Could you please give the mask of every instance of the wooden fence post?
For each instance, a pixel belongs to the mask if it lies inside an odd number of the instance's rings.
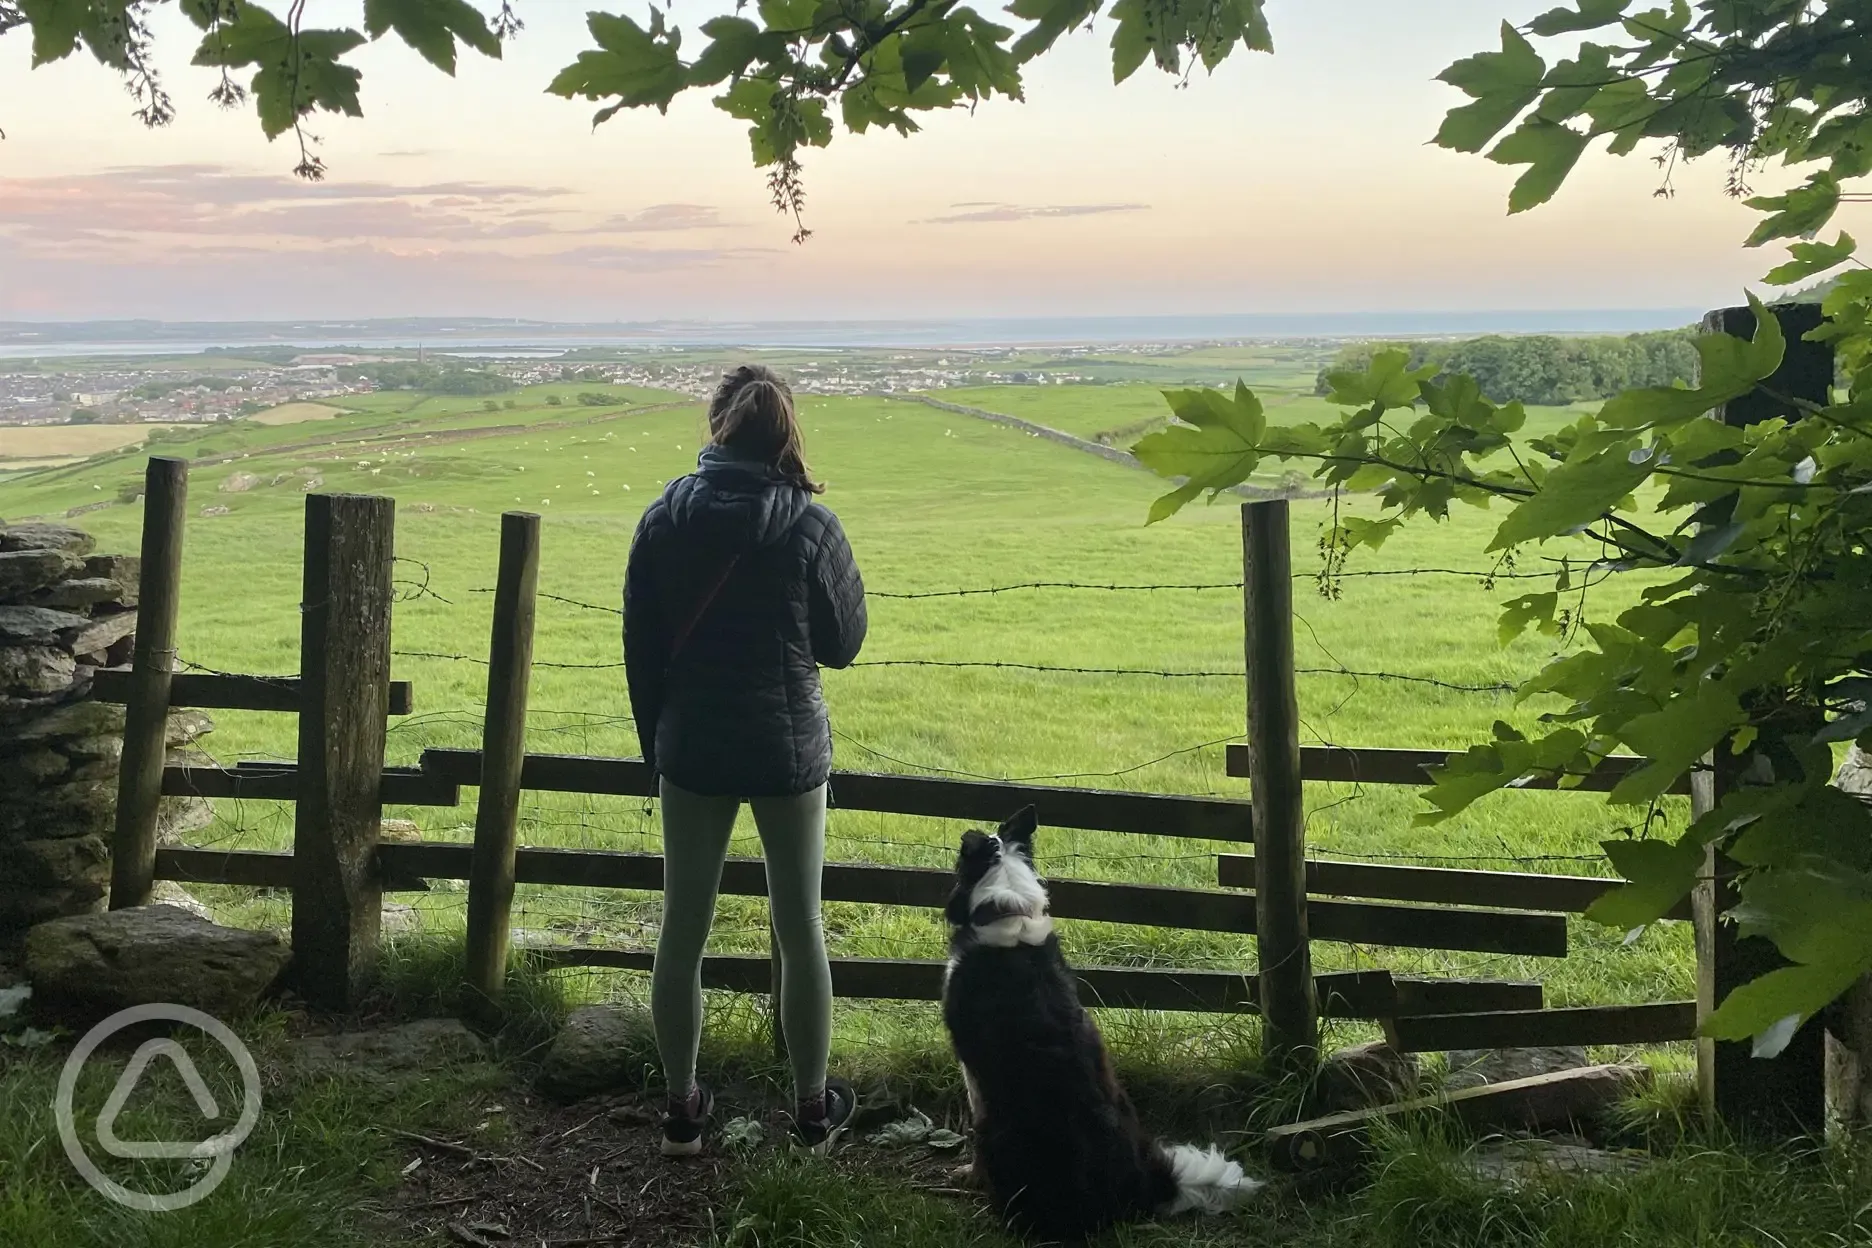
[[[147,904],[153,887],[162,778],[167,752],[167,719],[175,654],[187,487],[187,460],[155,457],[146,466],[138,615],[126,712],[112,852],[111,910]]]
[[[1825,1028],[1817,1018],[1802,1028],[1775,1060],[1754,1059],[1750,1043],[1697,1040],[1699,1086],[1704,1110],[1740,1130],[1778,1137],[1821,1132],[1826,1109]],[[1732,879],[1738,866],[1712,849],[1692,900],[1698,963],[1698,1015],[1701,1023],[1734,988],[1787,963],[1768,939],[1739,937],[1734,924],[1718,918],[1737,901]],[[1781,395],[1822,403],[1830,402],[1835,366],[1831,344],[1804,341],[1804,335],[1822,322],[1818,303],[1774,307],[1788,345],[1783,363],[1767,384]],[[1692,779],[1692,812],[1700,817],[1739,782],[1755,751],[1736,758],[1724,742]],[[1719,408],[1713,415],[1731,425],[1746,425],[1794,412],[1779,399],[1758,390]],[[1715,310],[1705,317],[1704,330],[1749,338],[1755,331],[1755,315],[1748,306]],[[1792,760],[1775,759],[1783,768]]]
[[[467,982],[486,1003],[497,1002],[503,990],[509,950],[510,916],[514,888],[521,772],[525,750],[526,720],[535,617],[540,543],[540,516],[513,511],[502,516],[500,556],[491,633],[482,758],[467,913]]]
[[[1242,506],[1247,689],[1252,819],[1254,824],[1257,943],[1265,1055],[1276,1067],[1304,1071],[1318,1056],[1318,1010],[1309,947],[1304,846],[1305,825],[1294,657],[1289,509],[1286,500],[1250,503]]]
[[[381,887],[374,862],[381,820],[381,791],[389,697],[394,501],[386,497],[316,493],[306,497],[299,733],[299,788],[295,827],[292,931],[296,978],[302,995],[317,1008],[344,1009],[354,1004],[373,970],[381,923]]]

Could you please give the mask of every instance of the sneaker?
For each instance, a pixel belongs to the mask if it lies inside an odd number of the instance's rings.
[[[850,1085],[840,1080],[828,1080],[824,1093],[822,1116],[815,1120],[802,1120],[796,1117],[793,1126],[795,1148],[817,1155],[829,1153],[850,1125],[857,1107],[857,1097]]]
[[[703,1144],[703,1137],[713,1111],[714,1099],[712,1092],[704,1085],[697,1083],[699,1105],[696,1113],[690,1114],[685,1106],[672,1106],[666,1113],[662,1123],[661,1153],[667,1157],[685,1157],[700,1154]]]

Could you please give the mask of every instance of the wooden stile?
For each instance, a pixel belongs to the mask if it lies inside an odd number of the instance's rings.
[[[233,709],[297,713],[302,701],[298,676],[267,676],[213,673],[175,673],[170,680],[170,708]],[[133,668],[104,668],[95,673],[90,695],[95,701],[125,703],[129,702]],[[407,715],[413,712],[413,689],[409,681],[390,682],[390,715]]]
[[[1035,806],[1043,826],[1249,843],[1252,839],[1250,804],[1245,801],[915,776],[835,771],[829,783],[833,809],[880,811],[996,824],[1027,804]],[[640,759],[528,753],[521,772],[523,789],[646,797],[654,796],[651,771]],[[479,782],[481,763],[479,750],[432,748],[424,751],[421,764],[432,776],[471,786]]]
[[[1300,749],[1303,778],[1309,781],[1426,786],[1432,782],[1425,768],[1444,766],[1457,751],[1444,750],[1321,746],[1304,746]],[[1582,792],[1608,792],[1629,773],[1644,765],[1647,760],[1627,755],[1608,756],[1593,772],[1575,778],[1578,784],[1570,786]],[[1247,745],[1231,744],[1226,747],[1225,760],[1226,774],[1238,778],[1251,778],[1251,761]],[[1537,778],[1513,787],[1524,790],[1554,790],[1562,787],[1558,778]],[[1679,779],[1668,791],[1682,796],[1691,792],[1688,776]]]
[[[1311,896],[1339,896],[1571,914],[1583,913],[1597,898],[1622,885],[1622,881],[1603,878],[1343,862],[1310,858],[1306,865],[1307,890]],[[1253,887],[1252,856],[1218,854],[1218,882],[1225,887]],[[1664,917],[1671,921],[1688,921],[1691,916],[1687,900]]]
[[[132,666],[125,695],[126,713],[112,849],[110,908],[119,909],[147,904],[151,894],[163,775],[167,752],[167,722],[177,645],[176,639],[187,494],[187,461],[154,456],[146,466],[138,616]]]
[[[318,1008],[345,1009],[354,1004],[374,970],[381,922],[381,890],[375,859],[379,829],[390,668],[394,501],[386,496],[307,495],[302,629],[297,804],[295,811],[293,937],[295,978],[304,997]]]
[[[498,1002],[504,987],[508,956],[510,915],[513,895],[521,771],[524,754],[540,548],[540,516],[527,513],[506,513],[502,518],[500,553],[491,634],[481,773],[470,875],[466,939],[466,982],[484,1003]]]
[[[1292,581],[1288,503],[1279,500],[1242,505],[1248,748],[1254,773],[1251,779],[1257,852],[1254,858],[1256,923],[1265,1056],[1280,1069],[1306,1069],[1319,1058],[1318,1008],[1310,957],[1309,910],[1304,872],[1305,812],[1300,750],[1300,724],[1294,673]]]

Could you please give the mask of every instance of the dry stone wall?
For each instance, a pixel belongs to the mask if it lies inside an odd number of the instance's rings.
[[[136,557],[95,553],[91,535],[64,525],[40,523],[0,524],[0,948],[13,944],[36,922],[100,909],[106,897],[110,873],[109,852],[122,747],[123,709],[90,698],[94,674],[102,667],[128,665],[134,642],[139,573]],[[203,799],[164,799],[162,836],[172,842],[212,821],[212,809]],[[200,712],[182,711],[170,715],[170,747],[182,750],[213,726]]]

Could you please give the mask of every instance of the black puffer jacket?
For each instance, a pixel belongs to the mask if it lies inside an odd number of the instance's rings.
[[[644,756],[659,774],[693,793],[744,798],[799,795],[825,783],[831,770],[831,736],[818,667],[845,668],[856,658],[868,628],[863,587],[848,541],[834,513],[763,464],[737,460],[719,447],[704,450],[696,473],[674,480],[642,516],[630,552],[624,592],[624,649],[632,709]],[[675,654],[679,635],[692,619],[688,637]]]

